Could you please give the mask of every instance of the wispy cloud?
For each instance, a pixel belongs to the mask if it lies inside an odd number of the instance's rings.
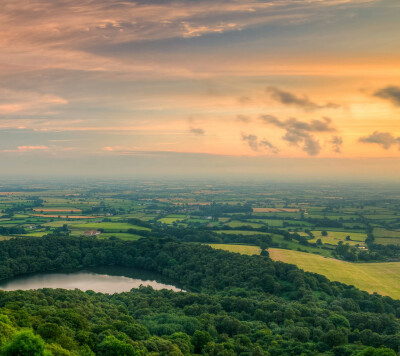
[[[283,21],[287,24],[296,23],[318,16],[321,11],[335,7],[368,5],[372,0],[325,0],[311,0],[300,2],[296,0],[279,0],[259,1],[243,0],[199,1],[169,0],[165,1],[79,0],[54,1],[50,0],[2,0],[0,18],[0,45],[3,62],[8,62],[20,70],[28,70],[34,68],[56,68],[91,71],[111,71],[164,72],[162,63],[151,64],[147,61],[138,59],[134,56],[125,61],[115,49],[99,53],[95,48],[122,44],[132,48],[133,43],[139,43],[179,38],[199,37],[211,34],[218,34],[246,29],[252,27]]]
[[[9,153],[22,152],[40,151],[47,150],[49,149],[49,147],[42,145],[38,145],[40,146],[19,146],[15,149],[8,149],[0,151],[2,152]]]
[[[4,88],[0,88],[0,115],[28,114],[39,113],[43,114],[50,111],[55,107],[67,104],[67,100],[61,97],[51,94],[44,94],[28,91],[20,91]]]
[[[400,148],[400,137],[397,137],[397,138],[390,133],[386,132],[380,132],[376,131],[371,134],[371,135],[363,137],[362,137],[358,140],[363,143],[368,143],[377,144],[381,146],[386,150],[390,149],[393,145],[398,144],[399,144],[399,150]]]
[[[374,95],[377,97],[391,101],[394,105],[399,106],[400,106],[400,87],[398,86],[388,86],[375,92]]]
[[[280,89],[275,87],[269,87],[266,91],[270,94],[271,98],[285,105],[289,105],[299,107],[307,111],[310,111],[320,109],[324,109],[328,108],[331,109],[335,109],[339,107],[339,105],[334,103],[318,104],[312,101],[306,96],[298,96],[294,94]]]

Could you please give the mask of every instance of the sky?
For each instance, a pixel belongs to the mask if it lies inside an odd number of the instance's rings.
[[[214,1],[129,0],[2,0],[0,11],[0,163],[3,175],[165,175],[290,177],[294,178],[323,177],[397,180],[400,174],[400,2],[396,0],[221,0]]]

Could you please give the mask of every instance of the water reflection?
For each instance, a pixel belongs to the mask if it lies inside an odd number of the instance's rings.
[[[42,273],[20,276],[15,278],[0,282],[0,289],[5,291],[24,290],[47,288],[79,289],[83,291],[92,290],[96,292],[109,293],[109,294],[118,293],[129,291],[133,288],[137,288],[141,286],[150,286],[155,290],[166,289],[176,291],[181,291],[181,289],[171,284],[165,283],[165,279],[158,275],[150,272],[118,267],[104,267],[74,272],[56,273]]]

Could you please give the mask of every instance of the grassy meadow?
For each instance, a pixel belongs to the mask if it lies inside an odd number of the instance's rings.
[[[357,287],[370,293],[376,293],[398,299],[400,299],[400,262],[378,263],[352,263],[338,260],[303,252],[272,248],[268,250],[272,259],[296,265],[303,270],[324,275],[331,281],[336,281]],[[248,255],[258,255],[261,251],[259,247],[246,245],[216,244],[210,244],[211,247]]]

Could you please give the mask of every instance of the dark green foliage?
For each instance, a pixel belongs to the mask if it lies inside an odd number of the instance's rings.
[[[44,355],[45,344],[43,340],[38,336],[33,334],[32,331],[23,331],[14,335],[13,339],[10,343],[5,345],[1,353],[2,356],[40,356]]]
[[[29,238],[0,242],[0,272],[4,278],[24,273],[101,265],[116,265],[146,269],[170,278],[188,292],[155,291],[148,287],[112,295],[105,295],[100,293],[44,289],[37,291],[0,292],[0,331],[4,354],[13,356],[24,339],[27,346],[43,354],[64,355],[143,355],[149,353],[164,355],[186,355],[197,353],[208,355],[338,355],[391,355],[389,350],[398,351],[400,346],[400,301],[369,294],[339,283],[332,283],[322,276],[303,272],[294,266],[272,261],[267,256],[245,256],[212,249],[207,246],[179,243],[171,239],[147,239],[131,242],[70,238]],[[31,330],[16,334],[22,327]]]

